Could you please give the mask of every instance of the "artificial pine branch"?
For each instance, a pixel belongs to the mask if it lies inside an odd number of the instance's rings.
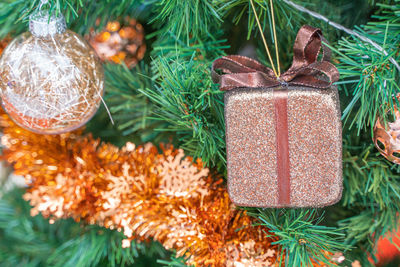
[[[280,262],[285,262],[285,266],[312,266],[314,263],[332,265],[331,256],[336,252],[340,252],[351,247],[343,243],[344,235],[341,230],[334,227],[328,227],[321,224],[324,217],[323,211],[321,214],[317,209],[257,209],[250,212],[250,214],[257,218],[261,224],[268,228],[271,234],[278,236],[279,240],[275,243],[280,245]]]
[[[395,5],[390,5],[382,3],[378,5],[381,9],[378,14],[374,16],[377,22],[369,22],[366,26],[352,30],[332,21],[317,13],[309,10],[289,0],[283,0],[284,2],[298,10],[305,12],[317,18],[327,22],[330,25],[351,35],[352,37],[340,40],[338,48],[331,47],[337,54],[337,60],[340,62],[339,67],[342,81],[339,83],[352,86],[351,92],[352,96],[352,100],[345,109],[343,115],[345,122],[350,119],[350,127],[356,125],[359,134],[360,130],[368,127],[372,132],[377,116],[383,116],[385,120],[388,109],[392,110],[395,103],[393,96],[400,92],[399,81],[400,66],[398,63],[399,58],[400,30],[400,18],[397,13],[400,7],[400,3]],[[358,109],[357,113],[350,113],[354,108]]]
[[[10,1],[6,1],[0,2],[0,38],[2,39],[9,34],[17,34],[25,30],[24,24],[15,22],[19,20],[19,14],[26,5],[26,1],[22,0],[16,1],[8,0]]]
[[[177,54],[181,57],[190,59],[193,55],[195,59],[212,61],[214,59],[224,54],[224,49],[228,49],[230,46],[226,44],[226,39],[221,38],[224,33],[220,30],[213,32],[212,37],[208,38],[202,38],[200,39],[191,37],[188,41],[188,43],[181,40],[175,35],[171,33],[167,34],[167,36],[157,39],[153,44],[151,54],[154,59],[161,57],[168,60],[172,60],[175,59]],[[157,31],[151,34],[150,34],[148,38],[159,35],[161,31]]]
[[[146,10],[146,20],[154,19],[153,25],[159,30],[151,36],[157,38],[153,47],[151,69],[145,64],[133,72],[118,66],[106,66],[108,99],[120,128],[125,134],[136,133],[144,142],[160,134],[150,135],[154,128],[158,128],[178,137],[179,144],[185,147],[190,154],[201,157],[210,165],[217,165],[220,171],[224,172],[225,151],[222,95],[211,81],[209,75],[209,67],[212,60],[223,53],[222,34],[217,32],[221,18],[230,19],[238,23],[246,20],[249,6],[247,1],[214,0],[197,2],[197,6],[185,6],[185,1],[164,1],[156,3],[146,1],[146,5],[142,7],[142,1],[116,1],[50,0],[51,10],[58,10],[65,14],[74,30],[85,33],[100,19],[100,28],[107,20],[139,10]],[[338,214],[345,214],[332,224],[335,228],[322,229],[323,237],[335,239],[328,246],[331,251],[343,249],[344,245],[353,246],[350,258],[359,257],[366,258],[366,251],[373,252],[373,241],[397,226],[399,206],[399,191],[398,170],[376,153],[371,146],[371,138],[362,131],[367,126],[372,127],[375,117],[386,104],[393,105],[392,94],[398,91],[398,71],[381,69],[382,63],[390,63],[389,59],[356,38],[349,38],[341,41],[339,47],[331,42],[336,50],[344,83],[354,101],[345,113],[350,122],[354,121],[357,130],[345,131],[344,162],[345,189],[341,206],[334,207]],[[315,210],[311,218],[303,216],[305,211],[289,209],[286,216],[277,217],[273,210],[250,210],[257,219],[281,236],[283,253],[290,252],[286,257],[294,263],[306,263],[317,256],[313,251],[323,245],[320,239],[313,239],[324,222]],[[357,31],[384,47],[389,56],[398,60],[398,14],[399,4],[393,5],[393,1],[384,1],[385,5],[379,5],[379,17],[374,17],[374,21]],[[291,54],[288,44],[293,44],[294,34],[285,34],[289,28],[293,33],[300,24],[311,22],[295,10],[290,8],[282,1],[276,1],[277,25],[281,31],[278,35],[282,53],[281,59],[286,66],[290,64]],[[23,31],[26,25],[20,22],[13,24],[20,18],[25,18],[36,8],[38,1],[8,0],[0,3],[0,36]],[[320,12],[331,18],[345,8],[339,6],[347,1],[335,1],[334,5],[319,1],[295,1],[307,7],[318,5]],[[268,1],[259,0],[257,9],[264,25],[269,25]],[[347,240],[341,244],[337,223],[339,219]],[[249,36],[253,36],[254,20],[251,15],[248,24]],[[306,232],[308,243],[300,244],[295,242]],[[363,4],[357,14],[370,12],[371,8]],[[347,15],[341,15],[345,19],[353,18],[354,11],[350,8]],[[365,83],[375,71],[376,66],[375,82]],[[9,258],[23,260],[17,253]],[[299,223],[300,228],[284,228]],[[8,216],[0,212],[0,221]],[[64,236],[58,241],[62,243],[69,238]],[[304,249],[309,247],[305,244],[313,244],[310,250]],[[121,248],[116,247],[115,253],[120,253]],[[50,239],[54,233],[46,232]],[[80,242],[73,241],[75,247]]]
[[[90,28],[103,28],[107,21],[128,15],[137,17],[137,19],[148,18],[150,11],[147,7],[151,2],[143,0],[109,0],[105,1],[97,0],[49,0],[41,7],[45,10],[54,15],[63,14],[70,28],[81,34],[88,33]],[[26,29],[26,24],[30,15],[39,9],[42,0],[8,0],[0,2],[0,25],[2,25],[2,29],[0,29],[0,37],[4,37],[7,33],[20,33]]]
[[[283,0],[274,0],[275,18],[277,30],[280,34],[277,35],[278,41],[279,51],[285,51],[285,53],[280,53],[280,60],[284,69],[289,69],[293,56],[291,46],[294,42],[295,34],[290,34],[290,32],[296,32],[304,24],[311,25],[315,27],[321,28],[325,38],[332,41],[343,35],[344,33],[333,28],[324,21],[300,12],[289,5]],[[329,16],[330,21],[336,21],[348,27],[352,27],[358,23],[363,23],[365,17],[371,12],[372,8],[365,0],[355,0],[350,2],[346,0],[326,1],[316,1],[314,0],[302,1],[294,0],[293,3],[316,10]],[[225,21],[231,24],[240,25],[247,23],[247,39],[255,40],[258,59],[265,65],[270,66],[268,61],[262,44],[260,40],[254,15],[252,11],[248,0],[216,0],[220,2],[220,13],[224,14]],[[273,41],[271,28],[272,19],[268,0],[255,0],[256,11],[264,28],[264,33],[270,41],[271,46]],[[357,13],[352,12],[356,7]],[[241,28],[245,31],[245,26]]]
[[[225,148],[224,129],[223,106],[223,93],[219,91],[218,86],[212,83],[210,73],[209,63],[199,59],[180,58],[178,54],[174,60],[170,61],[161,57],[157,58],[153,63],[155,86],[139,91],[148,97],[156,106],[154,114],[150,119],[162,121],[167,123],[165,127],[156,130],[176,133],[180,146],[195,158],[199,157],[209,166],[219,166],[221,171],[225,165]]]
[[[134,134],[135,143],[156,142],[163,139],[159,132],[153,130],[156,128],[162,128],[165,123],[148,119],[153,113],[155,108],[154,104],[150,102],[148,98],[138,91],[154,87],[152,79],[152,74],[149,68],[146,64],[141,63],[133,70],[129,70],[126,66],[109,64],[105,65],[106,83],[107,90],[105,99],[109,106],[117,127],[121,130],[123,135],[130,135]],[[168,142],[168,139],[163,140]]]
[[[356,130],[354,130],[352,140],[344,140],[344,192],[341,204],[336,209],[345,209],[344,218],[340,219],[338,224],[345,230],[346,236],[346,243],[353,246],[357,250],[361,250],[370,252],[373,258],[375,248],[374,243],[388,232],[394,231],[398,228],[399,215],[397,211],[400,209],[400,182],[399,167],[393,166],[386,160],[379,156],[373,145],[362,145],[363,139],[355,136]],[[360,253],[355,250],[354,253]]]
[[[186,267],[188,266],[182,258],[171,257],[171,259],[169,260],[158,260],[157,262],[163,266],[174,267]]]
[[[169,125],[167,131],[177,132],[180,137],[180,144],[185,145],[197,139],[202,140],[196,134],[195,129],[192,137],[188,134],[194,130],[193,123],[184,123],[187,119],[188,115],[185,109],[179,109],[179,106],[191,104],[191,101],[179,99],[183,95],[193,95],[191,87],[186,86],[188,80],[195,80],[193,72],[189,75],[185,74],[185,70],[191,70],[196,63],[188,62],[183,59],[175,60],[176,54],[187,56],[191,51],[191,47],[185,47],[184,42],[175,36],[170,42],[164,40],[169,40],[160,38],[160,41],[156,41],[157,47],[153,52],[156,57],[152,64],[153,66],[154,79],[156,82],[156,88],[148,88],[142,91],[153,102],[160,108],[152,115],[152,119],[167,121]],[[343,220],[341,224],[346,230],[348,234],[347,239],[347,244],[361,244],[364,242],[371,243],[371,228],[367,227],[361,228],[357,228],[351,227],[350,221]],[[277,222],[272,214],[256,211],[252,214],[261,220],[271,228],[279,229],[279,225],[289,225],[297,220],[300,217],[292,216],[284,217],[281,222]],[[301,257],[297,250],[293,250],[287,254],[288,259],[300,260],[300,262],[307,263],[312,257],[316,258],[315,253],[304,253]],[[206,155],[213,155],[212,150],[204,154],[199,154],[198,149],[202,142],[196,141],[192,148],[186,147],[188,152],[197,156],[202,155],[203,159],[208,159]],[[393,229],[392,226],[381,225],[385,227],[378,231],[379,236],[383,234],[389,229]],[[345,245],[339,246],[340,242],[336,242],[336,246],[331,246],[332,252],[336,249],[343,249]],[[344,197],[354,198],[354,190],[350,190]],[[304,224],[304,229],[311,229],[320,225]],[[329,234],[334,233],[339,233],[334,228],[330,228]],[[372,252],[372,246],[361,246]],[[282,252],[291,251],[283,246],[282,246]],[[353,170],[355,165],[353,161],[353,165],[349,167],[349,170]],[[321,222],[322,217],[317,216],[318,222]],[[196,58],[200,65],[205,63]],[[224,151],[223,146],[220,146],[222,154]],[[356,218],[359,214],[353,214],[354,217],[348,218]],[[213,46],[208,45],[203,47],[213,48]],[[366,212],[371,207],[365,207]],[[374,200],[375,195],[369,196]],[[317,243],[316,248],[322,245]],[[201,89],[206,91],[206,86]],[[299,234],[295,230],[294,235]],[[193,111],[202,109],[195,108]],[[200,47],[199,51],[204,51]],[[359,182],[356,186],[361,186]],[[200,82],[204,79],[198,79]],[[356,241],[354,236],[357,236]],[[384,173],[381,175],[388,175]],[[193,43],[195,43],[195,37]]]
[[[215,0],[188,0],[184,1],[178,0],[162,0],[157,2],[154,6],[156,9],[155,15],[151,22],[152,22],[161,29],[162,33],[168,34],[171,33],[184,42],[189,43],[190,38],[200,39],[207,36],[213,36],[212,31],[217,30],[222,18],[218,12],[218,7]]]
[[[0,200],[0,266],[59,266],[63,267],[74,266],[84,267],[89,266],[158,266],[155,258],[165,258],[169,256],[159,243],[140,243],[132,244],[130,248],[121,248],[120,244],[123,238],[123,233],[108,230],[99,226],[82,225],[71,220],[59,220],[51,224],[40,215],[34,217],[30,216],[30,206],[22,199],[23,189],[15,189],[4,194]]]

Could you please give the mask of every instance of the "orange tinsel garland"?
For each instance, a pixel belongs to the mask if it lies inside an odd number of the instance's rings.
[[[168,147],[160,154],[152,144],[136,147],[130,142],[120,149],[110,144],[101,143],[90,136],[82,136],[81,131],[60,135],[38,135],[16,126],[6,114],[1,114],[0,122],[4,132],[2,143],[6,148],[3,152],[3,158],[13,165],[16,173],[25,177],[29,188],[24,196],[33,207],[31,211],[33,216],[40,212],[51,220],[62,218],[71,217],[78,221],[83,220],[92,224],[96,223],[108,228],[123,231],[126,237],[121,246],[128,247],[132,239],[143,240],[151,238],[160,242],[168,249],[176,249],[178,256],[186,256],[188,264],[199,266],[267,266],[273,264],[277,258],[275,246],[271,245],[272,239],[267,237],[261,226],[251,227],[252,219],[243,212],[236,210],[230,201],[221,181],[210,176],[208,169],[203,167],[200,159],[195,163],[181,151]]]
[[[8,36],[4,38],[5,39],[0,40],[0,56],[4,50],[10,42],[11,41],[11,37]]]

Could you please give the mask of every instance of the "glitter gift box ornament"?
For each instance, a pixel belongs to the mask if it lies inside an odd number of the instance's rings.
[[[322,43],[322,35],[320,30],[309,26],[303,26],[299,31],[294,44],[294,57],[292,67],[278,78],[274,75],[273,71],[254,60],[243,56],[227,56],[216,60],[213,65],[213,77],[215,82],[219,82],[221,90],[225,90],[225,107],[228,183],[228,189],[231,200],[237,205],[259,207],[318,207],[331,205],[340,200],[342,188],[342,148],[340,109],[337,89],[331,84],[339,79],[339,74],[335,66],[329,62],[330,52],[327,47],[322,46],[324,52],[321,61],[317,60]],[[223,71],[222,76],[216,73],[217,68]]]

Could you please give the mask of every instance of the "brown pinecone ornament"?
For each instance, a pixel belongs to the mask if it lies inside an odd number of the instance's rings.
[[[373,141],[376,147],[383,156],[390,161],[397,164],[400,164],[400,112],[397,106],[394,106],[394,118],[393,122],[386,121],[386,123],[382,118],[378,117],[375,124],[374,129]],[[400,100],[400,95],[397,95],[397,99]]]
[[[126,17],[122,22],[116,21],[108,22],[104,30],[98,34],[92,31],[89,37],[89,42],[103,61],[107,60],[119,64],[123,62],[130,68],[133,68],[144,56],[146,50],[146,46],[144,42],[144,27],[133,18]]]

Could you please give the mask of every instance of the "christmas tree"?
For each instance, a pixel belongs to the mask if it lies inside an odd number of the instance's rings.
[[[1,112],[0,124],[3,134],[1,141],[3,148],[2,157],[8,169],[0,181],[0,266],[329,266],[373,266],[378,260],[376,250],[379,239],[397,230],[400,206],[400,178],[397,124],[399,118],[400,0],[330,0],[326,1],[310,0],[185,0],[113,0],[101,1],[71,0],[1,0],[0,5],[0,27],[1,51],[17,36],[28,30],[29,18],[38,11],[57,17],[63,13],[68,28],[84,37],[101,58],[105,76],[103,103],[92,119],[83,127],[71,132],[53,135],[39,134],[23,128],[9,118],[18,114]],[[226,189],[227,167],[224,108],[224,94],[212,80],[212,64],[216,59],[229,54],[240,54],[255,58],[269,68],[278,63],[283,71],[291,66],[296,35],[303,24],[321,29],[326,39],[321,42],[332,50],[332,61],[339,71],[341,79],[333,84],[339,89],[343,135],[342,139],[343,191],[341,200],[335,205],[322,208],[277,208],[237,207],[231,203]],[[24,176],[26,184],[23,188],[8,188],[11,173]],[[269,60],[261,32],[271,48],[276,47],[273,61]],[[0,76],[4,74],[4,66],[0,66]]]

